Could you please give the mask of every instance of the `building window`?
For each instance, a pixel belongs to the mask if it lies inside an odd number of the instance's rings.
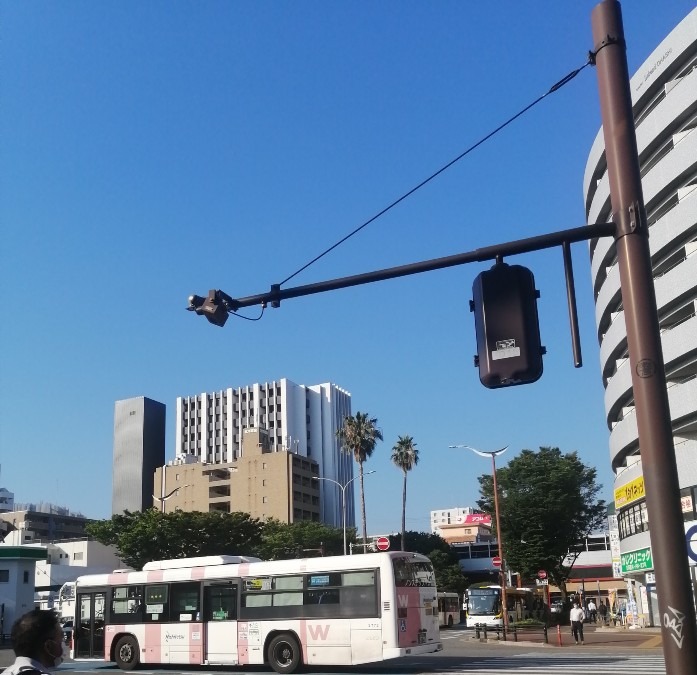
[[[9,569],[0,569],[0,583],[9,583]]]
[[[75,552],[73,558],[75,560],[83,560],[83,552],[81,551],[79,552]]]
[[[29,573],[26,569],[24,572],[23,570],[23,582],[24,584],[28,584],[29,582]]]
[[[268,480],[264,479],[262,481],[262,486],[266,486],[267,485],[267,481]]]

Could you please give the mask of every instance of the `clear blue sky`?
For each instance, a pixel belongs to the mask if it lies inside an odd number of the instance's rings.
[[[114,400],[145,395],[168,404],[168,459],[174,456],[175,397],[286,377],[298,383],[334,382],[353,393],[353,407],[378,417],[385,439],[369,462],[366,494],[369,532],[388,532],[400,528],[401,474],[389,461],[390,450],[400,433],[415,437],[422,461],[409,477],[408,529],[427,530],[429,510],[476,503],[477,476],[490,470],[485,460],[447,445],[466,442],[487,450],[510,444],[507,461],[524,448],[555,445],[596,467],[607,499],[612,484],[586,244],[573,246],[585,366],[573,369],[561,256],[558,250],[508,259],[531,268],[536,276],[543,343],[548,347],[543,378],[535,385],[492,391],[482,388],[473,364],[474,326],[468,307],[473,279],[489,262],[285,302],[254,323],[231,318],[223,330],[185,311],[187,295],[219,287],[236,297],[264,292],[549,89],[551,85],[584,63],[591,47],[591,1],[497,2],[7,2],[0,3],[0,224],[0,283],[4,304],[0,379],[0,482],[21,501],[59,502],[94,518],[110,515]],[[595,70],[589,69],[426,187],[288,284],[296,285],[427,259],[584,224],[582,181],[586,158],[600,123]],[[624,3],[630,73],[634,71],[694,5],[694,1]]]

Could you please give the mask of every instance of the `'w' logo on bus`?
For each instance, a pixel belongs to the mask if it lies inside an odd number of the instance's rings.
[[[398,595],[398,599],[399,607],[403,608],[407,608],[408,606],[409,597],[405,595]]]
[[[309,625],[308,630],[312,639],[315,640],[326,640],[328,633],[329,629],[329,625]]]

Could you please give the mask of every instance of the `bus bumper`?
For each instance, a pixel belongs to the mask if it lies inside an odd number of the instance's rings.
[[[443,645],[441,641],[423,645],[416,645],[410,648],[399,648],[383,649],[383,657],[385,660],[395,658],[438,652],[443,650]]]

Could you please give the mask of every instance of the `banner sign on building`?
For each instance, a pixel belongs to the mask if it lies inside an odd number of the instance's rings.
[[[491,526],[491,516],[486,514],[471,514],[465,516],[463,524],[468,525],[480,525]]]
[[[639,500],[645,497],[644,478],[641,476],[615,489],[614,495],[615,505],[617,509]]]
[[[623,553],[621,555],[621,569],[623,574],[640,571],[649,570],[653,570],[653,564],[651,548],[647,547],[639,550]]]

